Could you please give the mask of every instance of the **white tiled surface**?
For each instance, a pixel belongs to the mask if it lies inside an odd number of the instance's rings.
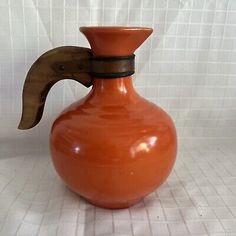
[[[124,235],[128,236],[169,235],[175,236],[194,235],[201,236],[205,235],[224,236],[236,235],[236,161],[235,156],[236,150],[235,141],[229,141],[222,143],[217,142],[199,141],[180,140],[179,154],[173,172],[162,186],[138,204],[128,209],[120,210],[108,210],[94,207],[66,188],[55,172],[50,159],[46,151],[32,150],[28,154],[20,155],[16,157],[0,159],[0,235],[6,236],[11,235],[40,235],[44,236],[63,235],[91,236],[96,235]]]
[[[216,236],[227,235],[236,235],[236,139],[236,0],[230,0],[63,0],[0,0],[0,235],[69,235],[155,235],[212,235]],[[69,104],[80,98],[87,93],[87,89],[75,82],[67,81],[55,85],[48,97],[43,118],[40,124],[32,130],[23,132],[16,129],[21,113],[21,94],[25,75],[33,61],[44,52],[54,47],[65,45],[89,46],[84,37],[79,33],[78,28],[85,25],[111,25],[148,26],[154,28],[154,33],[136,53],[136,73],[134,77],[134,83],[139,93],[163,108],[172,116],[175,122],[180,140],[180,149],[174,171],[165,184],[138,205],[128,210],[112,211],[95,208],[82,200],[66,188],[56,174],[51,164],[47,149],[50,126],[58,113]]]

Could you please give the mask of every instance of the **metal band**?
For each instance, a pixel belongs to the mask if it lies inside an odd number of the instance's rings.
[[[23,96],[23,109],[21,121],[19,125],[19,129],[28,129],[34,127],[40,120],[42,116],[45,102],[48,93],[51,87],[60,80],[68,79],[72,79],[79,82],[89,88],[93,83],[94,77],[101,78],[116,78],[128,76],[134,74],[134,55],[118,57],[99,57],[93,58],[92,49],[72,46],[65,46],[63,47],[55,48],[46,52],[35,61],[27,74],[24,85]]]
[[[129,76],[133,74],[134,74],[134,70],[135,66],[134,67],[134,62],[135,54],[128,56],[107,57],[99,57],[91,58],[90,61],[90,73],[93,77],[102,78],[116,78]]]

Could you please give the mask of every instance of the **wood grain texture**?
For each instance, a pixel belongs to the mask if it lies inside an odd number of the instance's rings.
[[[36,60],[30,69],[26,77],[23,90],[23,106],[22,115],[20,123],[18,127],[20,129],[28,129],[33,127],[38,124],[41,119],[43,112],[46,98],[49,91],[52,86],[57,82],[61,80],[68,79],[76,80],[87,87],[92,86],[92,78],[89,73],[89,60],[91,57],[91,50],[87,48],[78,47],[72,46],[65,46],[50,50],[45,53]]]
[[[134,73],[134,55],[123,57],[122,56],[116,57],[103,57],[93,58],[91,49],[72,46],[66,46],[62,47],[56,48],[45,53],[36,60],[30,69],[26,77],[23,90],[23,108],[21,120],[18,129],[28,129],[33,127],[38,124],[42,116],[47,95],[51,87],[60,80],[69,79],[75,80],[87,87],[91,86],[93,81],[93,77],[111,79],[129,76]]]

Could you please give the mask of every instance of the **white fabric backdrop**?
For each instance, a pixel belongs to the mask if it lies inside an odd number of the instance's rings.
[[[101,0],[95,1],[77,0],[0,0],[0,60],[1,64],[0,71],[0,135],[5,138],[20,137],[24,136],[31,139],[39,136],[46,137],[50,126],[58,113],[69,104],[87,93],[87,90],[75,82],[62,82],[53,88],[47,101],[44,117],[39,126],[28,132],[17,131],[16,128],[20,118],[22,88],[26,72],[37,57],[51,48],[63,45],[76,45],[89,46],[84,37],[79,31],[79,26],[90,25],[121,25],[148,26],[154,28],[154,33],[137,52],[136,62],[137,68],[134,80],[137,90],[147,98],[161,106],[171,114],[175,121],[179,137],[198,137],[225,138],[236,137],[236,39],[236,2],[232,0],[199,0],[195,1],[183,0],[162,0],[154,1],[150,0],[120,1]]]
[[[231,182],[227,179],[222,181],[223,194],[232,196],[222,211],[232,210],[231,203],[235,205],[236,164],[233,157],[235,153],[234,145],[236,136],[236,1],[230,0],[89,0],[0,0],[0,160],[0,194],[0,223],[3,222],[0,234],[6,235],[10,232],[31,232],[30,235],[36,235],[39,231],[43,235],[58,233],[58,223],[38,224],[29,225],[32,221],[22,221],[21,213],[16,213],[19,206],[14,201],[24,187],[19,187],[26,181],[27,173],[30,181],[33,168],[36,182],[32,182],[30,186],[40,184],[36,181],[41,175],[41,167],[52,173],[45,176],[44,181],[49,183],[53,176],[55,184],[56,175],[48,165],[47,142],[51,124],[61,110],[87,93],[87,89],[75,82],[67,81],[58,83],[51,91],[47,100],[43,119],[38,126],[31,130],[25,131],[16,130],[21,112],[21,94],[25,76],[32,63],[44,52],[52,48],[63,45],[89,46],[87,42],[79,31],[79,26],[102,25],[146,26],[154,28],[154,33],[136,53],[136,74],[134,78],[135,87],[143,96],[159,105],[169,113],[175,121],[179,138],[198,144],[190,159],[185,157],[190,153],[180,147],[179,160],[171,178],[172,184],[166,185],[154,195],[161,201],[162,196],[171,199],[176,196],[172,188],[176,180],[185,181],[194,179],[195,183],[206,186],[206,182],[197,180],[197,172],[206,173],[212,161],[226,160],[225,165],[214,167],[206,178],[208,182],[208,190],[215,187],[215,182],[210,182],[220,173],[222,178],[231,178]],[[147,226],[154,235],[187,235],[197,233],[203,235],[218,233],[236,233],[236,229],[231,226],[236,224],[220,221],[220,214],[215,217],[206,213],[206,217],[211,223],[205,225],[202,230],[197,230],[187,221],[183,212],[180,220],[175,214],[182,209],[176,208],[169,213],[169,204],[155,207],[156,212],[163,211],[166,218],[158,227],[153,224],[149,210],[154,208],[147,208],[149,220],[138,223],[142,215],[133,219],[132,231],[123,221],[123,235],[148,235]],[[91,230],[91,236],[96,232],[105,232],[104,227],[97,231],[84,226],[83,222],[77,221],[74,226],[78,235],[83,235],[83,229]],[[197,157],[201,158],[204,152],[198,150],[205,148],[211,140],[217,140],[219,145],[213,147],[198,165]],[[44,210],[39,207],[28,213],[30,219],[41,209],[43,221],[47,223],[50,217],[45,219]],[[167,215],[176,216],[177,225],[166,225],[172,218]],[[190,198],[194,203],[190,190],[198,187],[187,185]],[[229,140],[232,145],[222,147],[221,142]],[[62,189],[61,194],[70,198],[71,194]],[[194,210],[198,210],[199,202],[203,196],[198,195],[198,200]],[[106,219],[115,220],[107,213],[103,213]],[[127,221],[126,212],[120,219]],[[215,199],[220,197],[221,191],[214,195]],[[42,199],[49,201],[47,197],[40,193]],[[193,175],[175,175],[182,172]],[[88,208],[90,213],[95,212],[94,208]],[[234,192],[226,189],[234,186]],[[20,201],[20,209],[26,210]],[[69,226],[61,232],[69,232]],[[31,205],[38,203],[36,197],[36,203],[28,201]],[[190,160],[190,170],[186,165]],[[183,196],[178,192],[177,198]],[[31,196],[25,193],[25,198]],[[211,206],[207,205],[208,209],[212,210]],[[63,184],[58,180],[57,185]],[[37,157],[43,159],[38,162]],[[46,156],[46,160],[40,156]]]

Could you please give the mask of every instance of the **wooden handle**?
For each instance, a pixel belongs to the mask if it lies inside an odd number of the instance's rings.
[[[33,127],[38,124],[41,119],[43,112],[46,98],[49,91],[52,86],[58,81],[65,79],[70,79],[75,80],[87,87],[92,86],[92,78],[89,72],[90,67],[89,60],[92,55],[90,49],[86,48],[71,46],[65,46],[50,50],[45,53],[36,60],[30,69],[26,77],[23,90],[23,108],[22,115],[20,123],[18,127],[20,129],[28,129]]]

